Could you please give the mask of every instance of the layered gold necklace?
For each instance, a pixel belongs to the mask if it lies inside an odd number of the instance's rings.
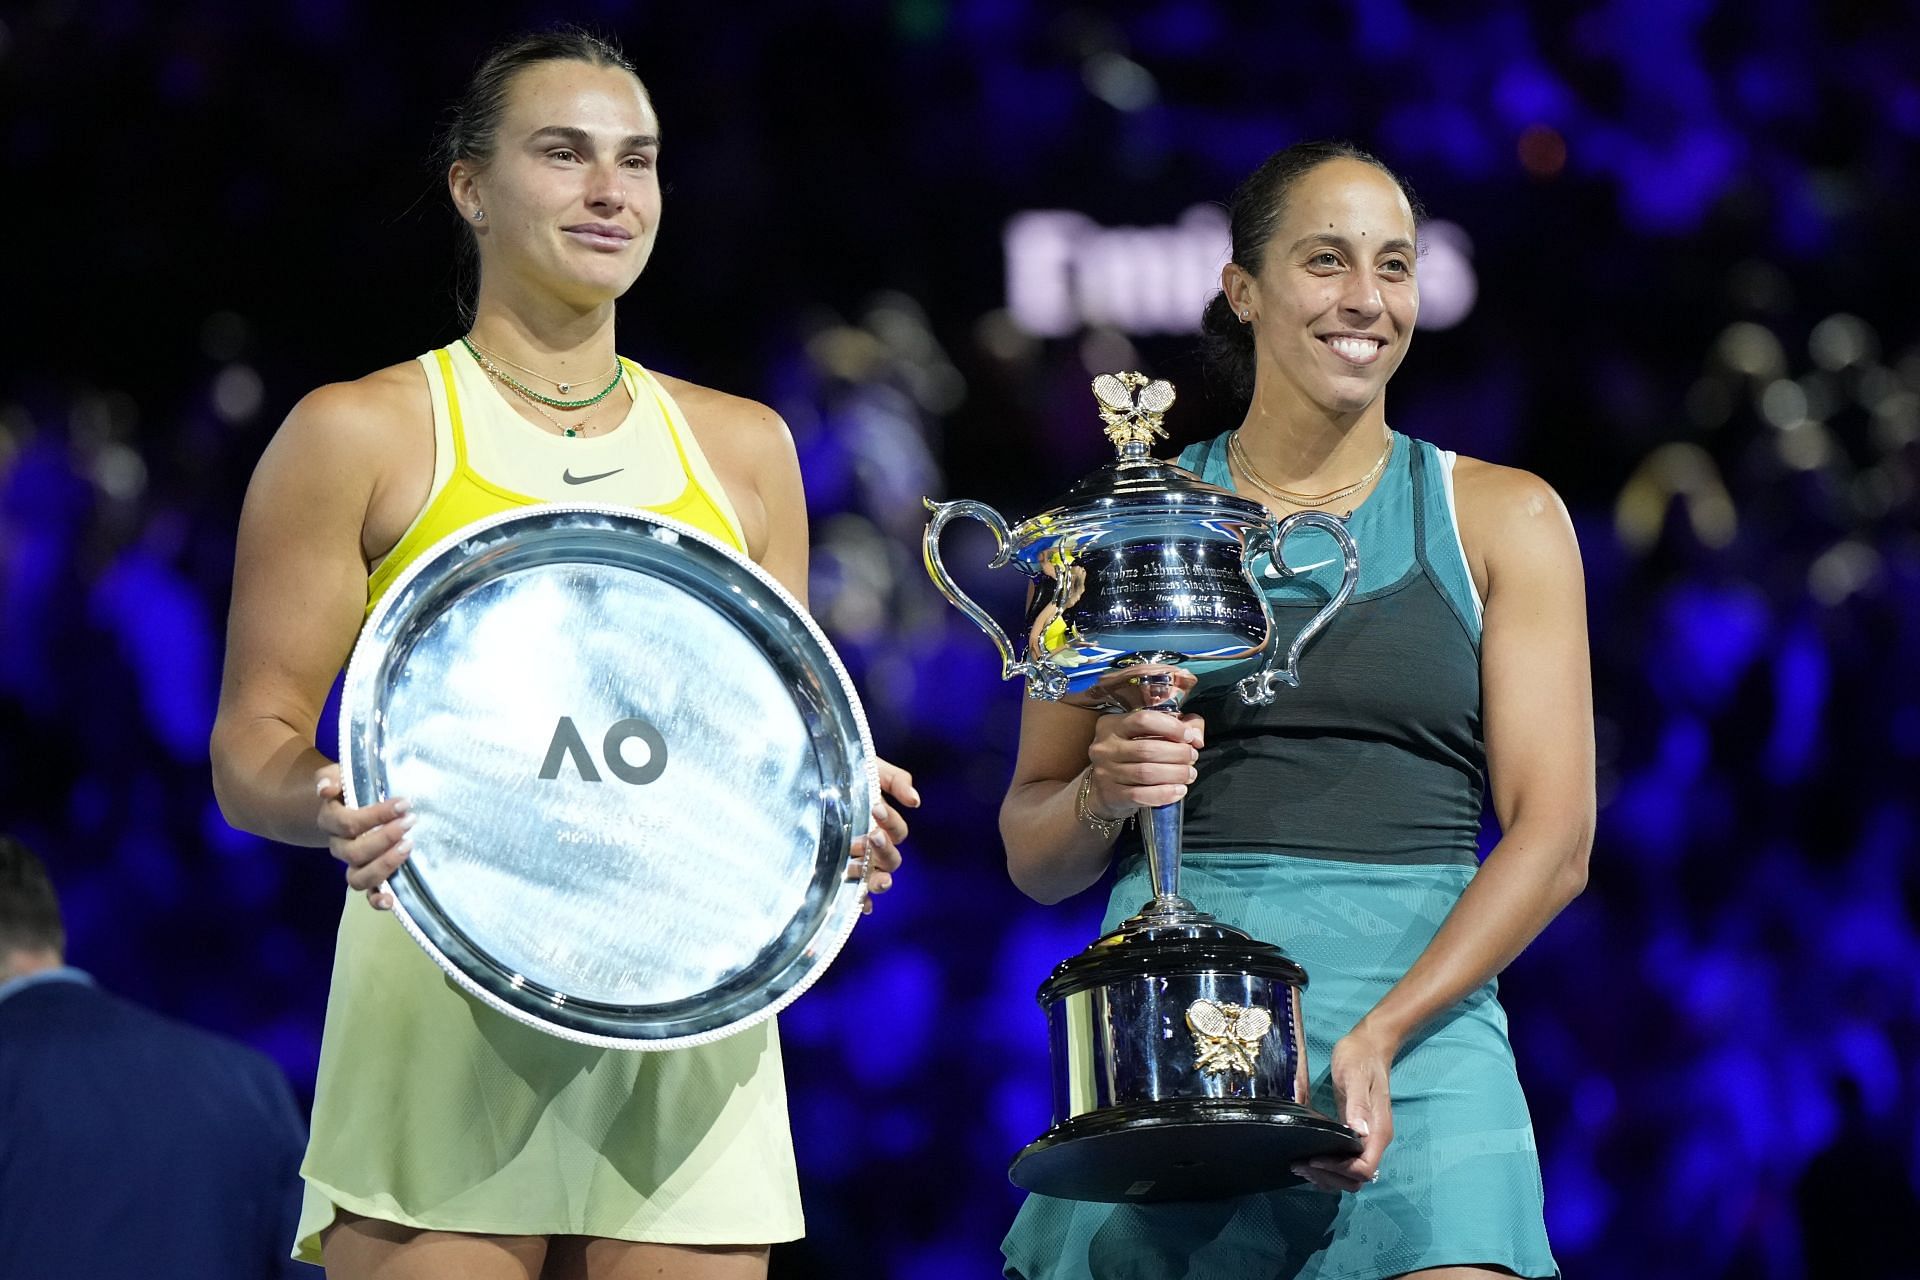
[[[617,356],[605,387],[595,395],[578,400],[550,397],[536,391],[505,372],[499,365],[506,364],[555,385],[563,398],[572,390],[573,384],[556,380],[477,345],[468,337],[462,337],[461,342],[485,372],[504,388],[511,392],[547,421],[564,437],[573,438],[584,434],[588,424],[597,414],[599,406],[621,382],[621,369]],[[547,406],[569,411],[588,409],[587,415],[570,425],[563,423],[548,410]]]
[[[1262,476],[1252,464],[1246,448],[1240,438],[1240,432],[1238,428],[1228,436],[1229,457],[1256,487],[1271,497],[1294,506],[1307,508],[1320,507],[1357,493],[1373,482],[1384,470],[1392,451],[1391,435],[1378,459],[1359,480],[1321,494],[1309,494],[1275,485]]]

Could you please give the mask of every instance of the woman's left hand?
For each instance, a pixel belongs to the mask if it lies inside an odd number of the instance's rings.
[[[1331,1057],[1331,1078],[1338,1117],[1361,1137],[1364,1146],[1359,1154],[1350,1158],[1318,1157],[1294,1165],[1293,1171],[1320,1190],[1354,1192],[1377,1178],[1383,1155],[1394,1134],[1389,1088],[1390,1068],[1398,1047],[1375,1034],[1363,1022],[1335,1044]]]
[[[864,859],[866,896],[862,905],[863,913],[871,914],[872,896],[890,890],[894,873],[903,862],[899,845],[908,835],[908,826],[903,816],[888,800],[908,808],[917,808],[921,802],[909,773],[884,760],[876,760],[883,797],[873,810],[875,828],[855,841],[851,860],[857,864]]]

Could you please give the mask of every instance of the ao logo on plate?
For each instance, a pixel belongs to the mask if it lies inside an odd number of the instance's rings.
[[[607,771],[622,781],[636,785],[649,783],[660,777],[666,767],[668,756],[667,745],[658,730],[648,721],[636,717],[619,720],[609,728],[603,738],[601,753]],[[588,782],[601,782],[602,778],[586,743],[570,717],[562,716],[558,721],[538,776],[542,780],[553,780],[559,777],[563,763],[570,761],[581,779]],[[646,755],[638,764],[630,762],[625,753],[628,744],[636,740],[645,745]]]

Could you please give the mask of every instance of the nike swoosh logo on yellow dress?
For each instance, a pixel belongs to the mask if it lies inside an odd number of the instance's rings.
[[[597,474],[577,477],[571,474],[570,468],[563,470],[563,481],[568,484],[576,485],[588,483],[606,478],[619,473],[626,468],[618,468]]]

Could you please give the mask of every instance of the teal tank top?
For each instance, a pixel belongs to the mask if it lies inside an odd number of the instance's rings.
[[[1301,655],[1298,688],[1281,688],[1271,706],[1249,707],[1225,680],[1201,686],[1186,707],[1205,719],[1207,743],[1185,805],[1184,844],[1189,852],[1261,852],[1368,863],[1475,865],[1484,790],[1485,763],[1479,662],[1480,608],[1458,535],[1451,502],[1451,456],[1395,431],[1388,465],[1377,488],[1346,522],[1359,551],[1361,571],[1355,594]],[[1272,601],[1284,645],[1339,588],[1343,566],[1336,542],[1324,532],[1308,528],[1291,536],[1283,552],[1295,574],[1278,578],[1264,555],[1253,559],[1251,570]],[[1178,462],[1214,484],[1233,490],[1224,435],[1189,447]]]

